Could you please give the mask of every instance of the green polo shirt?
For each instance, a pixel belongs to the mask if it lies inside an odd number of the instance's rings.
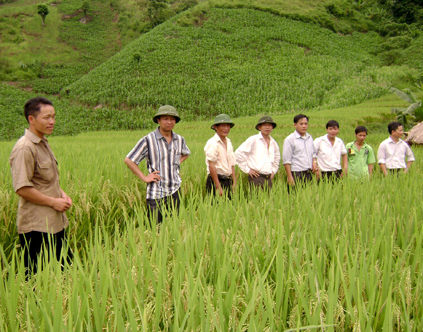
[[[352,178],[356,179],[369,176],[368,165],[376,162],[373,150],[370,145],[366,143],[361,147],[360,151],[356,148],[355,142],[351,142],[346,145],[347,154],[348,158],[348,176]]]

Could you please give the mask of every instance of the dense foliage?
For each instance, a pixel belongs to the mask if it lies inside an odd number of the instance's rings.
[[[66,88],[70,97],[92,105],[105,104],[115,107],[133,107],[139,105],[150,107],[165,104],[171,104],[189,113],[191,119],[208,116],[224,112],[233,115],[251,115],[265,110],[270,113],[300,109],[308,109],[320,106],[333,107],[356,103],[368,98],[373,98],[385,93],[384,84],[396,81],[419,78],[420,73],[407,68],[390,68],[378,67],[382,60],[376,56],[381,37],[375,33],[342,36],[310,23],[297,22],[257,10],[243,9],[232,10],[211,8],[204,15],[198,26],[186,26],[187,14],[161,25],[128,46],[122,51],[78,81]]]

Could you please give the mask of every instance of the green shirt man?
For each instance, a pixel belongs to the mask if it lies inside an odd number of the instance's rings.
[[[367,135],[367,129],[362,126],[358,126],[355,131],[356,137],[356,141],[347,144],[346,147],[348,159],[348,176],[354,179],[357,179],[365,177],[370,178],[373,170],[373,164],[376,162],[375,157],[373,150],[370,145],[364,142]]]

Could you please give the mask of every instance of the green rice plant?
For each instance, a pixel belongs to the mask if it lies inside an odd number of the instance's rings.
[[[101,329],[154,331],[173,330],[253,330],[274,331],[317,330],[338,331],[365,330],[420,331],[423,327],[420,299],[422,292],[422,240],[421,177],[423,153],[419,147],[413,147],[416,158],[408,175],[384,178],[377,167],[371,182],[357,182],[346,179],[334,184],[314,183],[288,195],[283,169],[278,172],[271,193],[249,191],[244,174],[239,174],[239,186],[231,201],[221,199],[213,200],[205,194],[206,167],[203,149],[206,142],[214,133],[206,121],[189,122],[181,121],[174,130],[184,136],[193,154],[181,165],[182,195],[180,214],[167,215],[161,227],[149,226],[145,203],[145,184],[139,182],[123,163],[124,157],[147,131],[121,131],[86,133],[76,136],[50,136],[49,141],[59,163],[62,187],[73,200],[73,207],[67,212],[71,223],[68,232],[70,245],[75,253],[73,263],[62,271],[56,261],[45,262],[43,271],[26,281],[15,226],[17,199],[11,186],[8,158],[14,142],[0,142],[0,189],[3,197],[11,197],[1,212],[6,218],[0,229],[0,261],[2,277],[0,284],[0,314],[3,331],[25,331],[40,329],[97,331]],[[326,121],[333,118],[340,122],[340,136],[345,143],[354,140],[354,127],[367,116],[384,121],[392,106],[401,105],[394,95],[364,104],[337,109],[310,112],[310,132],[315,138],[324,134]],[[255,132],[256,117],[234,118],[236,124],[229,135],[235,148]],[[272,115],[278,125],[272,134],[280,145],[293,128],[292,114]],[[387,132],[369,132],[368,142],[375,149],[388,136]]]

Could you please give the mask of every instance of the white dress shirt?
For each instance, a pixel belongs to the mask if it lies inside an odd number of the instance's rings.
[[[307,133],[303,136],[302,136],[296,131],[291,134],[285,139],[283,147],[283,164],[291,164],[291,172],[298,172],[310,170],[312,169],[313,158],[317,157],[316,156],[312,136]]]
[[[327,135],[325,135],[314,140],[314,146],[316,153],[317,162],[320,170],[324,172],[330,172],[340,170],[342,170],[341,161],[341,156],[347,154],[345,146],[343,142],[340,138],[336,137],[333,146]]]
[[[235,166],[235,156],[232,145],[230,139],[226,137],[226,146],[216,133],[212,138],[208,140],[204,149],[206,157],[207,173],[210,174],[209,161],[216,163],[216,170],[218,175],[229,176],[232,174],[232,166]]]
[[[405,141],[399,139],[398,143],[394,142],[390,136],[389,138],[382,142],[379,147],[377,156],[378,160],[378,164],[385,164],[386,168],[389,169],[407,168],[406,159],[407,157],[407,161],[414,161],[415,159],[410,147]]]
[[[280,153],[278,145],[275,140],[271,137],[269,147],[261,132],[258,134],[250,137],[235,151],[236,163],[243,172],[248,174],[251,168],[252,169],[263,175],[269,175],[274,174],[278,171],[280,160]]]

